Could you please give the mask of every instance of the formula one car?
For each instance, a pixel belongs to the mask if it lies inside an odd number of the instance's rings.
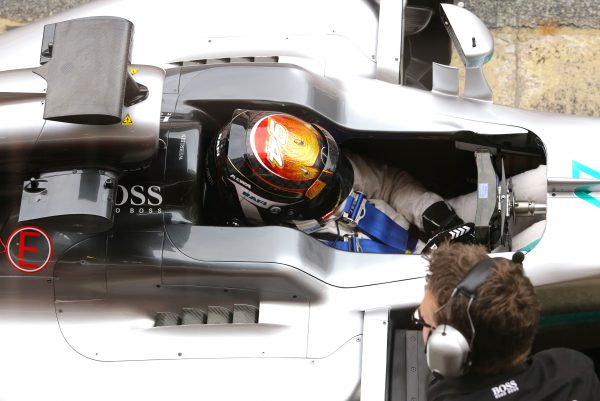
[[[481,67],[493,54],[493,38],[478,18],[464,8],[440,1],[305,0],[301,2],[219,0],[154,2],[99,0],[7,33],[0,37],[0,238],[0,310],[1,400],[205,399],[221,400],[423,400],[425,370],[420,335],[411,328],[409,316],[423,295],[426,261],[419,255],[366,254],[333,249],[297,229],[281,226],[241,227],[212,225],[213,210],[205,204],[205,159],[208,145],[236,109],[283,111],[328,129],[340,146],[406,169],[445,198],[479,190],[475,223],[481,240],[491,249],[510,255],[514,230],[545,219],[545,234],[527,255],[524,267],[541,294],[545,314],[537,348],[569,344],[570,332],[585,324],[587,335],[577,337],[579,348],[597,348],[599,298],[595,290],[600,274],[593,233],[600,222],[599,169],[595,147],[600,120],[518,110],[493,104]],[[521,199],[507,177],[547,164],[547,204]],[[466,65],[464,92],[460,95],[457,69],[448,66],[452,43]]]

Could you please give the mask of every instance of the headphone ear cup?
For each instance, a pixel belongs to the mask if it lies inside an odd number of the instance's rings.
[[[429,336],[426,349],[428,366],[433,373],[440,375],[445,378],[455,378],[460,376],[464,373],[469,355],[469,344],[463,335],[456,329],[448,325],[444,324],[437,327]]]

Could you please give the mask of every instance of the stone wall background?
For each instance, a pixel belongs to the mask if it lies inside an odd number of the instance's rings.
[[[66,9],[90,2],[90,0],[0,0],[0,19],[10,22],[15,22],[19,23],[28,22],[39,19],[43,17],[51,15]]]
[[[495,39],[495,54],[484,70],[494,94],[494,103],[529,109],[600,117],[600,0],[464,0],[465,6],[479,16],[490,27]],[[0,0],[0,32],[90,1],[86,0]],[[455,56],[453,64],[459,66],[460,62]]]
[[[465,6],[479,16],[491,30],[495,40],[494,58],[483,68],[493,90],[495,103],[529,109],[600,117],[600,0],[464,0]],[[455,58],[453,65],[459,64]]]

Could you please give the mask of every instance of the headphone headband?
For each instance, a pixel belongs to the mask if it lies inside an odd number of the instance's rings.
[[[466,274],[457,285],[453,293],[454,294],[458,292],[463,294],[469,298],[475,298],[479,287],[485,282],[492,272],[495,265],[495,258],[487,257],[475,264]]]

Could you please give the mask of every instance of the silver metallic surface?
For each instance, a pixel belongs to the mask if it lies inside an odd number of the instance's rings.
[[[89,126],[82,134],[81,125],[43,120],[43,112],[46,88],[43,79],[29,70],[0,72],[0,117],[4,123],[0,128],[1,150],[10,156],[0,161],[0,171],[9,170],[14,173],[23,173],[30,163],[38,164],[42,158],[45,170],[54,170],[64,166],[68,161],[80,167],[104,167],[116,170],[121,169],[123,165],[138,165],[149,160],[157,151],[160,112],[164,72],[159,68],[147,66],[132,66],[137,70],[135,78],[150,88],[150,95],[145,101],[130,107],[123,107],[123,120],[129,114],[131,124],[120,124],[105,126]],[[23,84],[23,92],[16,92],[18,83]]]
[[[474,67],[482,67],[491,58],[494,48],[493,38],[490,32],[480,19],[471,12],[462,7],[443,3],[441,5],[443,22],[449,34],[460,57],[467,68]]]
[[[465,70],[464,97],[469,98],[487,101],[492,101],[493,99],[492,91],[484,77],[483,70],[481,66],[475,67],[467,67]]]
[[[323,78],[293,66],[268,64],[235,66],[227,65],[203,69],[196,74],[190,82],[182,83],[183,93],[192,92],[197,103],[204,104],[216,101],[230,102],[241,99],[276,105],[280,103],[298,105],[318,112],[341,126],[360,131],[404,132],[408,135],[421,132],[450,134],[458,130],[467,130],[488,135],[520,133],[528,132],[518,124],[527,125],[532,119],[523,116],[523,120],[505,119],[501,109],[515,111],[510,108],[490,104],[490,108],[477,104],[482,102],[448,96],[434,96],[429,92],[364,78],[347,79],[343,82]],[[398,109],[411,118],[397,118]],[[486,114],[493,119],[493,123],[486,122]],[[532,117],[538,113],[529,112]]]
[[[493,214],[497,206],[496,202],[498,191],[496,184],[496,175],[491,160],[490,152],[486,149],[480,149],[475,152],[475,156],[478,176],[477,201],[477,208],[475,222],[475,227],[488,227],[490,223]]]
[[[0,127],[0,149],[5,156],[0,162],[0,171],[10,171],[14,173],[23,170],[27,162],[23,157],[31,152],[45,122],[42,117],[43,113],[46,86],[45,81],[30,70],[0,71],[0,119],[2,123]]]
[[[44,219],[53,221],[62,220],[61,225],[66,229],[77,231],[87,231],[92,225],[97,232],[109,230],[112,226],[113,208],[115,199],[117,175],[109,172],[94,170],[72,170],[70,171],[59,171],[41,174],[39,179],[31,179],[23,183],[19,222]]]
[[[160,112],[164,74],[161,68],[134,65],[130,67],[136,69],[135,79],[149,88],[149,95],[146,100],[130,107],[123,107],[122,114],[122,123],[105,126],[88,126],[84,136],[80,136],[81,129],[78,124],[71,124],[52,121],[47,121],[36,144],[36,152],[42,152],[54,151],[58,154],[69,152],[80,153],[83,163],[92,163],[96,160],[114,162],[116,166],[127,165],[134,165],[146,162],[154,155],[158,148],[158,137]],[[54,150],[57,144],[62,144],[64,148]],[[124,120],[129,116],[130,124]],[[77,137],[76,145],[72,142]]]
[[[427,362],[432,371],[446,378],[450,379],[459,377],[463,374],[470,349],[470,347],[462,333],[452,326],[444,324],[439,326],[431,334],[427,346]]]
[[[387,254],[356,254],[334,250],[315,239],[295,229],[274,226],[264,227],[212,227],[176,225],[167,227],[168,238],[175,244],[174,248],[166,247],[163,253],[163,280],[170,285],[215,285],[227,273],[229,283],[233,288],[242,284],[238,281],[250,276],[262,281],[262,286],[285,291],[303,291],[317,297],[330,286],[345,288],[357,287],[422,277],[424,262],[419,255],[405,255],[402,269],[395,268],[398,256]],[[277,247],[262,247],[265,238],[278,238]],[[226,253],[221,252],[219,245],[226,243],[236,244]],[[364,276],[365,263],[370,265],[368,278]],[[180,256],[178,252],[186,256],[187,262]]]
[[[459,92],[459,72],[458,68],[435,63],[431,64],[433,70],[432,75],[433,84],[432,91],[450,95],[457,96]]]
[[[507,226],[508,218],[511,212],[511,208],[514,204],[514,198],[512,195],[512,187],[511,182],[507,180],[505,171],[504,160],[501,161],[501,173],[499,189],[498,210],[500,214],[500,233],[501,243],[511,249],[510,231]],[[514,214],[515,218],[516,214]]]
[[[333,353],[322,359],[290,358],[275,358],[260,354],[252,358],[226,359],[196,359],[187,355],[186,336],[181,336],[179,330],[196,328],[179,326],[150,328],[155,340],[145,345],[156,351],[162,346],[158,338],[165,338],[165,359],[156,359],[103,363],[98,361],[106,347],[104,338],[115,326],[106,326],[106,330],[96,331],[109,322],[103,320],[86,332],[90,343],[97,343],[89,359],[78,353],[66,342],[57,325],[57,318],[65,313],[60,303],[55,311],[53,304],[53,282],[41,277],[0,278],[0,297],[3,307],[0,311],[0,326],[5,336],[19,341],[1,347],[4,357],[14,362],[0,366],[0,372],[9,379],[0,391],[3,399],[14,400],[29,400],[45,393],[48,400],[78,399],[84,391],[88,400],[135,398],[141,394],[150,399],[167,399],[171,396],[180,399],[197,399],[197,391],[190,392],[189,387],[178,385],[183,382],[196,382],[203,377],[202,391],[213,399],[273,399],[291,388],[297,389],[287,397],[293,400],[306,399],[314,388],[320,388],[319,394],[328,399],[346,400],[350,398],[359,379],[361,344],[353,340],[342,343]],[[30,366],[35,358],[35,367],[46,373],[35,378],[36,386],[31,386],[31,375],[19,375]],[[71,383],[60,391],[46,391],[68,372]],[[195,349],[208,348],[213,343],[205,336],[193,336]],[[227,345],[236,349],[238,343],[231,332],[223,340],[229,340]],[[266,382],[270,383],[266,391],[248,394],[248,389],[255,389]],[[311,382],[311,386],[297,386],[299,377]],[[96,385],[100,376],[110,381],[110,385]],[[240,339],[244,339],[242,326],[235,326]],[[110,338],[115,342],[107,349],[120,347],[118,338]],[[223,386],[236,376],[236,386]],[[21,298],[22,293],[28,294],[28,298]]]
[[[135,28],[131,63],[153,65],[165,67],[170,63],[207,59],[259,56],[279,56],[279,62],[296,64],[319,75],[331,77],[360,76],[374,77],[376,48],[378,28],[377,15],[366,0],[332,0],[325,2],[319,0],[287,1],[283,10],[280,0],[256,0],[252,2],[244,2],[236,0],[208,1],[173,0],[169,2],[136,0],[98,0],[82,6],[57,14],[4,34],[0,44],[0,54],[12,54],[0,60],[0,70],[7,70],[39,66],[40,42],[44,25],[68,19],[92,16],[117,16],[130,20]]]
[[[528,216],[541,215],[546,214],[546,205],[537,203],[533,201],[516,201],[514,207],[514,211],[515,215],[519,216],[521,215]]]
[[[166,178],[160,213],[146,205],[124,206],[112,232],[91,236],[78,232],[51,232],[55,253],[47,270],[30,277],[13,269],[4,257],[0,262],[0,331],[3,335],[0,398],[11,400],[80,400],[83,394],[90,400],[122,399],[191,400],[199,396],[215,400],[291,400],[384,400],[389,312],[413,309],[423,296],[427,261],[418,255],[352,254],[335,250],[300,232],[286,227],[214,227],[203,225],[195,192],[201,179],[206,138],[199,135],[215,129],[194,120],[200,107],[216,106],[217,111],[243,105],[298,110],[351,132],[356,138],[451,139],[457,133],[477,135],[486,143],[507,136],[530,139],[547,152],[549,191],[547,206],[549,211],[545,234],[535,249],[528,253],[525,268],[535,285],[591,280],[600,276],[595,235],[600,219],[600,208],[576,194],[587,187],[592,197],[599,195],[600,180],[572,179],[574,160],[598,170],[596,144],[600,121],[596,119],[523,111],[477,100],[426,92],[374,79],[378,24],[376,15],[366,2],[346,0],[291,2],[284,19],[278,1],[239,2],[234,0],[191,2],[100,1],[8,33],[0,39],[0,69],[36,67],[43,23],[88,15],[121,15],[135,23],[133,60],[171,68],[170,63],[244,56],[279,56],[279,63],[243,65],[215,64],[165,86],[165,97],[160,96],[164,73],[157,67],[141,67],[135,78],[152,89],[148,100],[130,108],[133,125],[99,130],[43,122],[43,83],[28,70],[0,72],[1,150],[29,149],[41,132],[65,145],[74,134],[93,149],[105,145],[110,150],[127,150],[120,161],[138,163],[156,155],[159,161],[148,166],[141,163],[139,174],[148,176],[145,182],[129,182],[146,196],[151,186]],[[204,324],[201,312],[211,308],[237,309],[258,310],[258,322]],[[156,153],[161,100],[165,102],[164,149]],[[157,312],[166,312],[186,323],[154,327]],[[2,238],[17,225],[17,215],[9,209]],[[564,236],[576,221],[581,236]],[[5,164],[6,171],[24,160],[15,157]],[[201,383],[199,391],[181,383]],[[563,249],[578,249],[577,259]],[[184,119],[174,111],[189,110]],[[49,392],[68,378],[69,384]]]
[[[389,320],[389,309],[385,308],[372,309],[364,312],[364,323],[362,340],[363,344],[363,349],[361,373],[362,378],[361,385],[361,401],[369,401],[386,400],[387,363],[388,339],[390,331],[388,324]]]
[[[403,63],[404,23],[406,0],[380,0],[379,15],[378,34],[376,60],[377,65],[376,78],[380,80],[394,84],[401,84],[404,82],[403,71]]]
[[[566,178],[548,177],[548,192],[557,193],[561,196],[569,195],[574,196],[572,192],[585,190],[591,192],[600,192],[600,179],[584,178]]]

